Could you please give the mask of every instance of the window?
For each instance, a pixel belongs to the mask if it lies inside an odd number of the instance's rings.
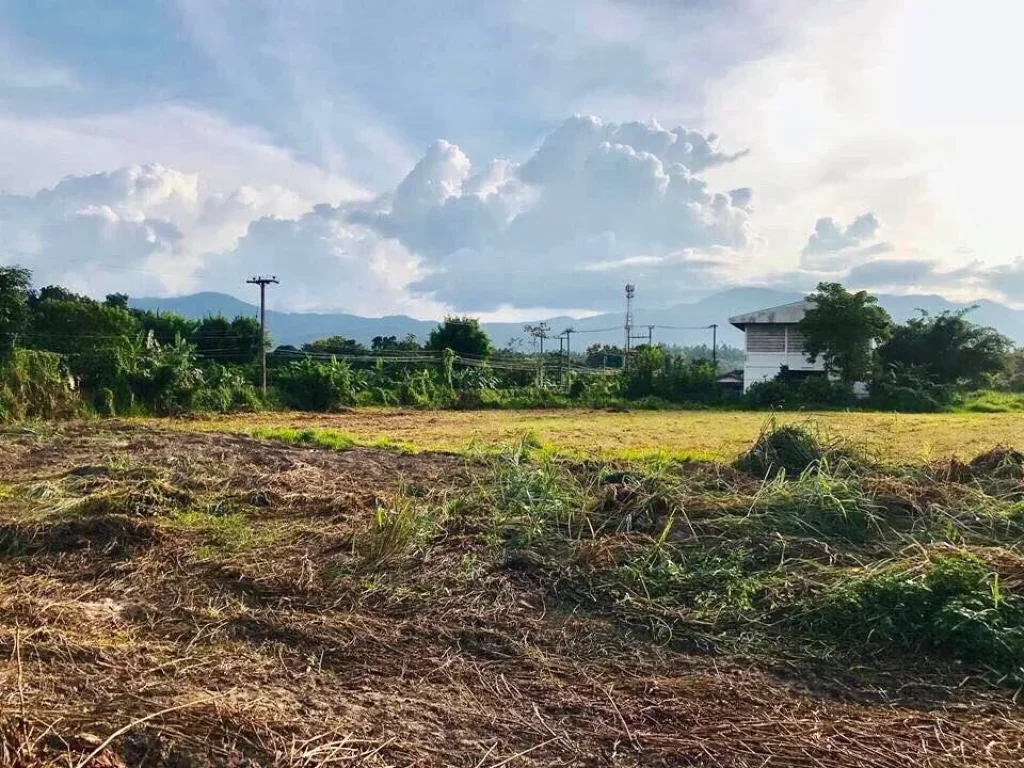
[[[746,327],[746,352],[763,353],[784,353],[786,349],[786,329],[784,325],[776,324],[753,324]]]
[[[806,341],[806,336],[795,327],[790,327],[787,329],[788,341],[787,351],[791,354],[798,354],[804,352]]]

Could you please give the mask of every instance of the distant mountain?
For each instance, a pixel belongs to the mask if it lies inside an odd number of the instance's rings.
[[[634,335],[647,336],[647,325],[655,325],[651,335],[656,342],[672,344],[711,344],[711,324],[718,324],[718,342],[737,346],[742,344],[742,333],[728,324],[728,317],[799,300],[803,295],[762,288],[734,288],[695,301],[655,310],[638,310],[634,316]],[[399,315],[371,318],[348,314],[292,313],[267,310],[268,328],[274,343],[299,345],[325,336],[340,335],[367,343],[376,335],[401,337],[411,333],[423,341],[437,323]],[[229,317],[258,314],[258,307],[226,294],[204,292],[171,298],[142,298],[130,300],[133,307],[175,313],[194,318],[220,314]],[[592,343],[622,344],[623,338],[623,313],[608,313],[579,319],[560,317],[545,319],[555,334],[571,326],[578,332],[572,336],[573,349],[581,350]],[[1024,311],[982,299],[970,316],[973,322],[994,327],[1020,344],[1024,344]],[[879,301],[897,321],[902,322],[915,315],[919,308],[934,314],[946,310],[956,311],[972,305],[951,302],[937,295],[892,296],[880,294]],[[485,328],[497,347],[504,347],[515,339],[526,341],[522,322],[516,323],[485,323]]]

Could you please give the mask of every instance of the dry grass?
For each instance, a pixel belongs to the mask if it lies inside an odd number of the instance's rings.
[[[603,486],[592,488],[607,538],[575,541],[582,528],[594,530],[557,483],[524,462],[525,481],[512,475],[499,487],[482,467],[453,456],[367,449],[331,451],[233,436],[108,425],[3,437],[0,463],[0,765],[78,767],[217,765],[538,767],[559,766],[875,766],[992,766],[1017,764],[1024,747],[1024,726],[1011,689],[992,685],[968,669],[906,668],[902,662],[859,669],[847,665],[817,668],[785,654],[755,657],[685,652],[672,643],[652,641],[652,630],[621,619],[642,607],[625,600],[610,610],[587,610],[560,599],[523,553],[518,564],[500,558],[489,511],[475,506],[481,490],[504,495],[502,525],[524,541],[525,519],[542,507],[570,542],[595,545],[594,561],[645,527],[668,534],[659,517],[676,511],[659,503],[657,482],[572,465],[565,472],[599,472]],[[704,467],[684,479],[688,489],[761,494],[759,481],[724,467]],[[682,533],[714,531],[720,510],[710,510]],[[393,417],[357,413],[356,418],[444,418],[444,413]],[[522,497],[537,508],[515,510]]]
[[[430,450],[463,450],[469,445],[490,446],[506,445],[528,431],[559,449],[628,458],[657,453],[714,456],[728,461],[755,441],[767,417],[766,413],[706,411],[613,413],[598,411],[419,411],[366,408],[335,415],[276,413],[191,419],[173,423],[178,428],[201,431],[249,431],[256,428],[330,429],[342,431],[369,443],[381,438],[412,444]],[[955,455],[970,457],[998,443],[1024,446],[1024,420],[1017,414],[888,414],[858,413],[778,414],[779,424],[814,418],[835,435],[870,445],[905,460],[930,460]]]

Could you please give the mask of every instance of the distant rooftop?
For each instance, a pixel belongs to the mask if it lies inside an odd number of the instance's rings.
[[[729,319],[729,323],[743,331],[748,325],[763,324],[794,324],[803,319],[807,309],[811,307],[811,302],[805,300],[786,304],[779,306],[763,309],[750,313],[734,316]]]

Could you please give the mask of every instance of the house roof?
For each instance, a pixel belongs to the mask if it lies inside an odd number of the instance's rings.
[[[758,310],[754,312],[735,316],[729,319],[730,324],[744,331],[746,326],[757,324],[794,324],[800,322],[812,303],[806,300],[800,301],[769,308]]]

